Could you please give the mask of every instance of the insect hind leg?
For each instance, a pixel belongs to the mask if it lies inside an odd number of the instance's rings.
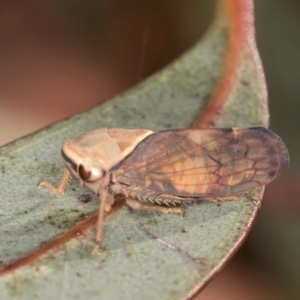
[[[162,207],[164,206],[145,204],[140,202],[134,199],[130,198],[131,199],[126,199],[126,204],[133,209],[138,210],[149,210],[159,212],[166,214],[171,213],[175,214],[179,214],[182,219],[184,215],[184,211],[182,208],[176,207]]]

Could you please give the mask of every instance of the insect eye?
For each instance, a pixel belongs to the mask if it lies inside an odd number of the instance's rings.
[[[105,170],[99,165],[93,162],[89,161],[84,161],[79,164],[78,169],[77,171],[80,178],[81,179],[86,182],[94,182],[104,177],[105,173]]]

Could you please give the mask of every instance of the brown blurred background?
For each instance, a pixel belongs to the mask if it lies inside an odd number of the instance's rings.
[[[207,0],[84,0],[9,0],[0,0],[0,146],[6,143],[56,121],[96,105],[120,93],[166,65],[191,46],[203,35],[212,17],[215,1]],[[268,186],[264,203],[247,241],[239,252],[196,299],[300,299],[300,195],[300,143],[299,138],[300,86],[298,82],[300,77],[300,2],[295,0],[256,0],[255,4],[257,35],[257,40],[267,78],[271,116],[271,128],[283,138],[289,148],[292,162],[289,172]]]

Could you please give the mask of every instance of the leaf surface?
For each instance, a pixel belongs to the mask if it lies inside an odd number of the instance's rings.
[[[130,210],[120,201],[105,219],[102,253],[96,256],[91,253],[95,235],[94,225],[97,217],[98,198],[73,180],[63,196],[55,196],[45,189],[37,190],[37,184],[43,179],[57,184],[64,169],[60,155],[60,147],[65,140],[71,137],[99,127],[152,128],[175,128],[197,126],[244,127],[268,124],[268,116],[265,86],[260,63],[253,39],[252,1],[220,0],[216,16],[207,33],[195,46],[163,70],[132,89],[106,103],[2,147],[0,151],[0,170],[1,174],[0,191],[0,299],[84,299],[181,299],[190,297],[215,274],[235,251],[247,234],[258,209],[249,199],[261,200],[263,188],[239,196],[239,201],[230,201],[220,204],[204,201],[197,205],[188,205],[185,209],[185,217],[182,221],[177,215],[166,215]]]

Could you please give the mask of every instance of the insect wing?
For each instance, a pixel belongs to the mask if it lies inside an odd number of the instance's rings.
[[[134,151],[112,169],[118,182],[131,186],[136,186],[142,189],[160,193],[183,197],[198,197],[229,196],[264,185],[279,176],[288,167],[289,161],[288,151],[280,138],[271,131],[261,127],[244,128],[210,129],[179,129],[159,131],[149,136],[138,144]]]

